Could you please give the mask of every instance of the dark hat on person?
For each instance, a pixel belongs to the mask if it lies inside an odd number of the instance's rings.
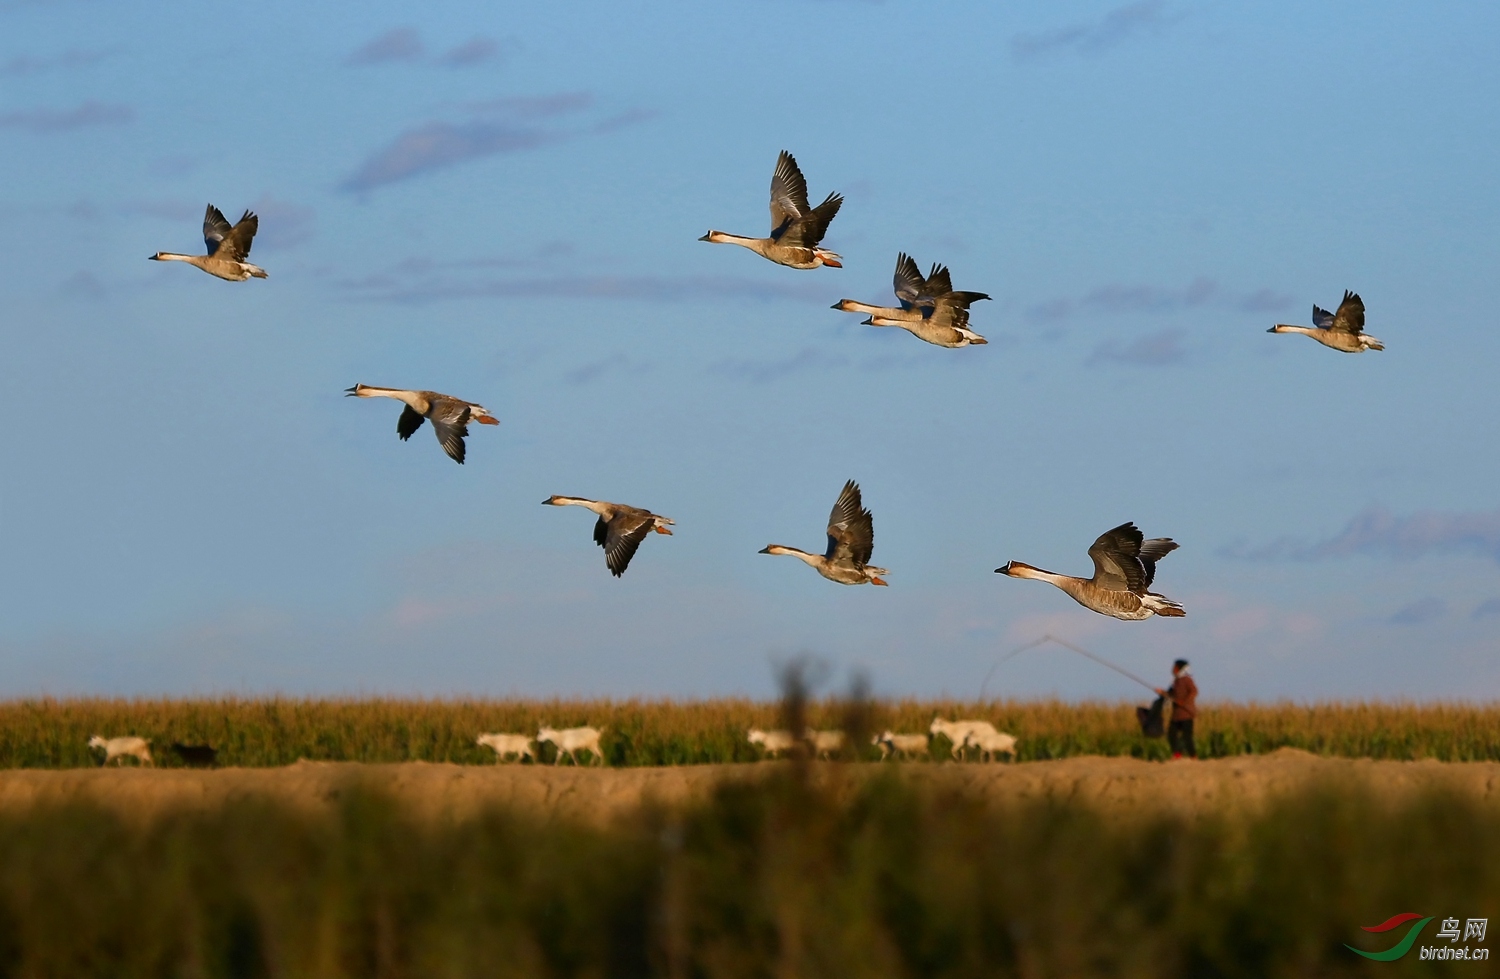
[[[1180,669],[1189,666],[1189,662],[1185,659],[1176,659],[1173,664],[1173,669]]]

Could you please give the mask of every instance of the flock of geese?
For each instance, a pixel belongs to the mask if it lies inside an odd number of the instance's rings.
[[[1182,606],[1151,590],[1157,563],[1179,545],[1169,538],[1148,539],[1129,521],[1100,535],[1088,550],[1095,572],[1089,579],[1055,573],[1012,560],[995,573],[1049,582],[1087,609],[1122,620],[1185,616]],[[897,306],[880,306],[843,298],[832,309],[869,315],[863,325],[902,328],[927,343],[952,349],[988,343],[968,325],[971,304],[990,298],[986,293],[953,290],[949,269],[935,263],[924,278],[915,259],[902,252],[897,259],[893,283]],[[773,173],[770,192],[771,232],[762,239],[711,230],[699,240],[743,246],[775,264],[795,269],[842,268],[842,256],[820,246],[844,199],[832,192],[816,208],[810,205],[806,181],[793,155],[782,150]],[[837,498],[827,523],[827,546],[821,554],[779,544],[769,545],[759,553],[797,557],[826,579],[842,584],[886,586],[887,570],[870,564],[874,541],[872,513],[863,505],[860,487],[850,479]],[[498,425],[499,421],[482,405],[437,392],[356,384],[345,391],[349,397],[394,399],[405,405],[397,421],[397,437],[406,441],[427,421],[448,457],[463,465],[469,424]],[[639,507],[577,497],[553,495],[543,505],[584,507],[595,514],[594,540],[605,552],[606,568],[616,577],[622,576],[643,540],[653,532],[670,536],[673,520]],[[234,226],[210,203],[203,222],[206,255],[157,252],[151,260],[185,262],[228,282],[267,277],[266,270],[247,262],[259,221],[248,209]],[[1302,333],[1333,349],[1348,353],[1385,349],[1380,341],[1364,333],[1365,311],[1360,296],[1347,291],[1336,313],[1313,305],[1313,327],[1277,324],[1268,333]]]

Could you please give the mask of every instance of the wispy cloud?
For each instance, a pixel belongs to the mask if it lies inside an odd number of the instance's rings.
[[[429,58],[426,45],[417,29],[408,26],[395,28],[373,38],[353,51],[345,60],[346,66],[363,67],[395,63],[430,63],[451,68],[469,67],[502,58],[505,48],[498,40],[483,36],[476,36]]]
[[[370,40],[351,53],[344,62],[351,66],[367,66],[397,62],[419,61],[425,53],[425,47],[417,30],[411,27],[399,27],[386,32]]]
[[[462,121],[433,121],[401,133],[392,142],[375,152],[341,185],[345,191],[366,193],[380,186],[480,158],[530,150],[576,138],[590,129],[560,125],[558,119],[586,112],[595,102],[588,92],[564,92],[541,96],[502,98],[468,104],[462,107],[468,118]],[[617,117],[594,124],[593,133],[621,127]],[[642,121],[651,114],[636,113],[623,124]]]
[[[1180,288],[1140,284],[1111,283],[1099,286],[1078,298],[1060,297],[1034,304],[1022,310],[1026,320],[1039,323],[1055,323],[1078,316],[1160,314],[1203,308],[1226,308],[1249,312],[1263,312],[1285,308],[1292,303],[1291,298],[1264,288],[1245,293],[1225,288],[1213,279],[1198,276]]]
[[[1500,561],[1500,510],[1450,513],[1430,511],[1399,517],[1377,506],[1359,513],[1337,534],[1325,540],[1310,542],[1285,538],[1257,547],[1235,544],[1220,550],[1221,555],[1235,559],[1268,561],[1285,560],[1311,561],[1362,555],[1406,560],[1433,554],[1453,553],[1478,555]]]
[[[1183,16],[1167,10],[1162,0],[1144,0],[1111,9],[1098,19],[1073,24],[1034,34],[1016,34],[1011,41],[1012,55],[1020,61],[1056,53],[1069,52],[1086,55],[1098,55],[1127,41],[1144,36],[1158,35]]]
[[[1493,616],[1500,616],[1500,597],[1495,597],[1485,601],[1476,607],[1472,614],[1472,618],[1477,620]]]
[[[1181,329],[1166,329],[1130,340],[1111,339],[1099,343],[1086,360],[1087,365],[1115,364],[1158,367],[1180,363],[1187,358],[1188,351],[1184,342],[1185,334]]]
[[[731,358],[717,362],[708,368],[710,372],[756,383],[768,383],[790,375],[813,370],[824,370],[848,366],[848,358],[807,347],[785,358],[766,359]]]
[[[66,132],[95,126],[124,124],[133,120],[135,111],[128,105],[87,101],[72,109],[41,108],[4,113],[0,113],[0,128],[14,128],[44,134]]]
[[[648,361],[637,361],[622,353],[617,353],[612,355],[586,364],[565,373],[562,377],[566,383],[577,386],[586,385],[612,374],[638,375],[649,372],[653,365]]]
[[[40,57],[21,55],[0,62],[0,77],[12,77],[33,75],[55,70],[69,70],[91,66],[118,52],[117,48],[91,50],[70,49],[55,55]]]
[[[1399,609],[1388,618],[1388,623],[1398,625],[1419,625],[1428,623],[1442,617],[1447,612],[1447,605],[1442,599],[1434,597],[1425,597]]]
[[[421,259],[406,261],[378,273],[336,282],[337,286],[356,299],[399,304],[419,304],[472,298],[523,299],[553,298],[627,300],[662,303],[704,300],[813,301],[824,295],[814,286],[727,276],[542,275],[530,271],[548,267],[556,257],[572,252],[566,245],[542,245],[546,259],[498,259],[445,263]],[[510,272],[499,277],[495,272]]]
[[[496,59],[502,56],[502,48],[499,42],[491,38],[483,37],[477,37],[451,48],[439,57],[439,63],[449,67],[467,67]]]

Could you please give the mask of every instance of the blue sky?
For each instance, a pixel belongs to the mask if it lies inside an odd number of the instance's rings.
[[[254,693],[769,695],[773,661],[803,651],[870,672],[878,693],[973,695],[999,655],[1050,631],[1153,676],[1187,655],[1208,698],[1500,697],[1500,512],[1494,369],[1500,350],[1490,295],[1496,262],[1500,10],[1482,4],[1084,3],[1033,5],[792,2],[506,5],[463,3],[221,6],[0,0],[0,391],[0,695]],[[1007,559],[1085,575],[1093,537],[1126,519],[1183,544],[1159,569],[1157,589],[1187,606],[1187,619],[1123,623],[1091,614],[1046,585],[993,575]],[[900,250],[951,266],[957,287],[992,294],[973,314],[989,346],[946,351],[827,308],[840,298],[883,301]],[[847,267],[796,272],[696,238],[709,229],[764,234],[768,177],[780,149],[796,153],[814,196],[847,196],[826,241]],[[755,553],[771,541],[816,549],[831,502],[846,478],[861,481],[892,588],[840,588],[792,560]],[[344,400],[354,382],[445,391],[487,405],[503,424],[472,432],[467,466],[453,466],[426,431],[399,443],[394,403]],[[263,218],[253,257],[271,278],[233,285],[147,255],[195,249],[204,202]],[[585,512],[539,506],[552,493],[621,500],[674,517],[677,535],[647,540],[623,580],[607,575]],[[1129,683],[1063,650],[1034,650],[997,670],[989,690],[1003,696],[1136,697]],[[1345,287],[1361,293],[1385,352],[1349,357],[1265,328],[1336,305]]]

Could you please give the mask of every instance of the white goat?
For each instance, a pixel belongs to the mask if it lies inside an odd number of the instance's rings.
[[[89,748],[101,748],[106,752],[103,764],[107,765],[112,760],[118,761],[127,756],[136,757],[140,763],[147,765],[155,765],[149,749],[149,740],[133,736],[114,737],[107,739],[95,734],[88,742]]]
[[[1014,761],[1017,739],[1009,734],[992,730],[987,732],[983,731],[975,731],[968,736],[967,744],[979,748],[981,753],[981,757],[986,761],[992,760],[996,754],[1006,754]]]
[[[579,764],[576,754],[577,749],[591,751],[600,764],[604,764],[603,754],[600,745],[600,736],[605,729],[586,726],[563,729],[554,729],[543,725],[539,730],[536,738],[537,742],[551,742],[558,751],[553,764],[559,764],[562,756],[566,754],[572,759],[575,765]]]
[[[998,733],[990,722],[981,720],[959,720],[951,722],[935,717],[930,726],[930,733],[934,735],[943,734],[949,739],[951,755],[956,759],[962,759],[962,751],[974,733],[979,732],[992,735]]]
[[[478,736],[476,744],[492,747],[497,756],[497,762],[502,761],[509,755],[515,754],[518,762],[523,758],[530,757],[534,763],[537,759],[532,746],[534,739],[522,734],[494,733],[485,733]]]
[[[887,759],[894,756],[915,756],[919,758],[929,757],[929,736],[924,734],[897,734],[888,730],[872,738],[872,743],[880,747],[883,757]]]
[[[808,732],[808,740],[816,757],[829,757],[842,751],[846,741],[846,734],[840,730],[829,730],[823,731],[813,730]]]
[[[768,756],[778,755],[791,749],[797,744],[797,740],[789,731],[781,730],[764,731],[752,728],[747,733],[747,742],[754,744],[760,744]]]

